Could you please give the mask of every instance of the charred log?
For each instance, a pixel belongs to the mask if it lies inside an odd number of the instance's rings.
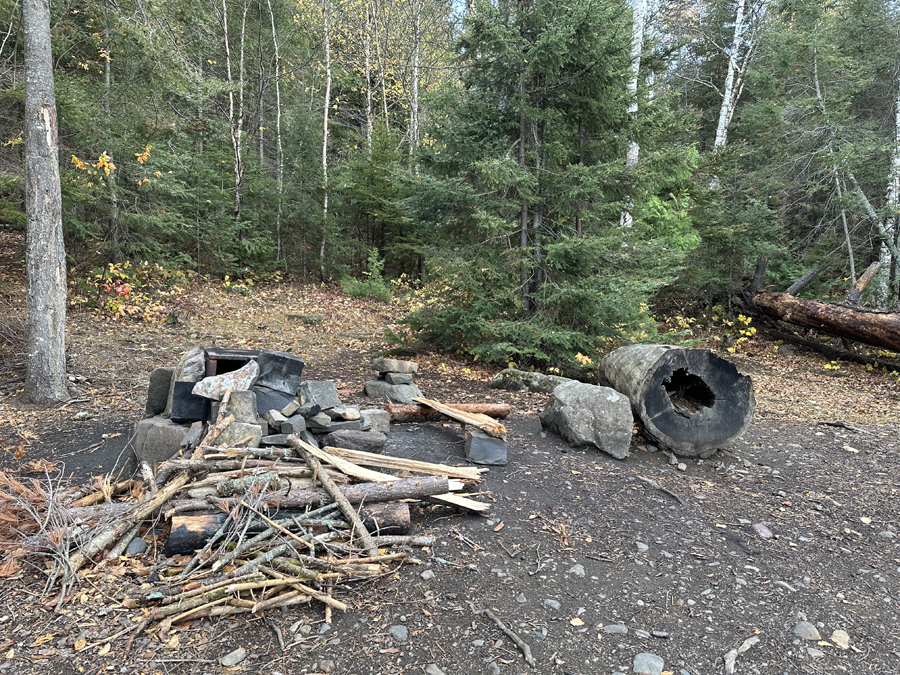
[[[647,436],[679,455],[691,457],[708,457],[719,448],[739,437],[750,426],[755,408],[755,400],[749,376],[741,375],[734,365],[707,350],[681,348],[665,345],[631,345],[613,351],[604,358],[601,365],[602,375],[615,389],[629,398],[635,417],[640,421]]]

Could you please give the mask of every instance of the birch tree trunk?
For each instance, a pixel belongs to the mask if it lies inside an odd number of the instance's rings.
[[[364,66],[366,86],[366,109],[365,134],[367,150],[371,157],[372,139],[374,120],[372,83],[371,60],[371,42],[372,38],[371,33],[371,22],[372,10],[367,2],[365,8],[364,51]]]
[[[718,151],[726,145],[728,125],[733,115],[737,100],[736,92],[740,91],[741,86],[735,87],[735,81],[738,70],[738,56],[744,37],[744,24],[745,0],[738,0],[734,28],[734,32],[723,92],[723,98],[720,110],[714,143],[714,149]]]
[[[65,366],[66,266],[63,238],[58,148],[58,124],[55,101],[50,29],[50,9],[48,0],[23,0],[22,8],[25,66],[25,197],[27,233],[26,250],[28,328],[27,332],[28,346],[23,400],[36,403],[46,403],[65,400],[68,396]]]
[[[627,85],[627,90],[629,101],[627,112],[631,119],[639,110],[637,95],[638,81],[639,77],[646,10],[646,0],[633,0],[633,9],[632,39],[630,56],[631,60],[631,75]],[[637,164],[639,157],[639,144],[633,137],[628,146],[626,156],[626,169],[631,169]],[[633,218],[630,210],[625,209],[620,216],[620,226],[629,227],[633,224]],[[630,206],[633,202],[630,197],[625,200]]]
[[[282,235],[283,198],[284,190],[284,158],[282,138],[281,115],[282,111],[280,81],[282,74],[282,66],[280,58],[280,48],[276,29],[274,13],[271,0],[267,0],[274,49],[276,74],[274,79],[276,99],[275,120],[276,148],[276,169],[277,191],[278,195],[275,227],[276,231],[276,260],[283,260],[285,265],[285,272],[287,272],[287,263],[283,248]]]
[[[893,242],[896,249],[898,242],[898,212],[900,212],[900,77],[898,77],[897,95],[895,99],[895,113],[894,142],[891,154],[891,166],[888,178],[886,201],[886,212],[890,215],[885,219],[883,239],[879,248],[879,260],[881,266],[875,280],[874,294],[877,309],[887,310],[898,301],[896,289],[892,294],[891,284],[892,270],[900,288],[900,274],[896,269],[898,261],[893,257],[889,243]]]
[[[421,6],[417,1],[413,7],[413,37],[411,67],[410,100],[410,125],[409,129],[410,143],[410,156],[414,155],[418,146],[419,134],[419,60],[421,45],[420,25],[421,19]]]
[[[233,212],[236,219],[240,219],[242,204],[242,185],[244,169],[242,144],[244,107],[244,54],[246,22],[246,17],[249,7],[245,4],[243,8],[240,36],[238,91],[238,103],[235,103],[231,47],[230,43],[227,7],[227,0],[222,0],[220,19],[222,25],[226,58],[226,72],[228,87],[230,129],[234,160],[234,189]]]

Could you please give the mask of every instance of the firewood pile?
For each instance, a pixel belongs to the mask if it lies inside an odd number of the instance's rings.
[[[153,471],[143,466],[143,479],[113,483],[109,477],[90,487],[69,487],[49,481],[22,481],[0,472],[0,577],[13,577],[30,565],[46,572],[45,597],[59,608],[77,595],[80,580],[123,566],[134,583],[122,585],[114,600],[143,614],[133,635],[147,629],[166,631],[170,625],[201,617],[223,616],[314,602],[324,604],[327,619],[333,609],[344,611],[353,603],[346,599],[355,584],[391,573],[413,547],[431,546],[434,537],[409,535],[411,502],[429,501],[478,512],[490,506],[461,491],[480,482],[483,469],[441,465],[340,448],[318,448],[291,434],[286,448],[217,447],[216,440],[222,424],[216,424],[190,452],[166,460]]]

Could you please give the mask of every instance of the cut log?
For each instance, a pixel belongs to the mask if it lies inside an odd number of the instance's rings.
[[[181,514],[173,517],[171,531],[166,547],[166,555],[189,554],[201,547],[223,524],[227,518],[227,514],[210,512],[210,513]],[[388,504],[372,504],[361,507],[360,516],[369,533],[381,535],[398,535],[408,533],[410,526],[410,514],[408,505],[404,503],[392,503]],[[272,516],[276,522],[289,521],[295,517],[302,521],[305,512],[296,510],[278,512]],[[251,527],[247,534],[255,534],[261,531],[262,527],[256,528]]]
[[[436,410],[448,417],[465,425],[471,425],[483,431],[487,434],[496,438],[505,439],[507,434],[505,427],[503,425],[486,415],[480,414],[467,413],[433,400],[422,397],[414,397],[413,400]]]
[[[403,458],[327,446],[323,450],[330,455],[342,458],[364,466],[374,466],[434,475],[439,475],[473,481],[482,481],[481,474],[488,471],[488,469],[465,467],[457,467],[413,460]]]
[[[422,405],[391,405],[384,408],[390,415],[390,423],[417,423],[444,420],[444,415],[432,408]],[[509,404],[453,404],[450,408],[465,413],[486,415],[496,419],[502,419],[508,416],[511,410]]]
[[[785,293],[759,293],[752,298],[753,304],[766,314],[787,322],[823,331],[832,335],[859,341],[874,346],[900,351],[900,313],[886,313],[868,312],[814,300],[801,299]]]
[[[601,362],[601,372],[615,389],[629,398],[634,415],[640,421],[647,436],[680,456],[705,458],[737,438],[749,427],[756,406],[750,378],[739,373],[733,364],[704,349],[686,349],[665,345],[630,345],[611,352]]]

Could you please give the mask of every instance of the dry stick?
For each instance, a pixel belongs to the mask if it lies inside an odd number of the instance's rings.
[[[400,553],[379,555],[363,558],[354,558],[340,559],[330,558],[326,561],[332,565],[362,564],[377,563],[400,559],[406,557],[406,552],[398,552]]]
[[[267,571],[278,577],[275,581],[286,583],[293,588],[313,597],[326,605],[326,608],[332,608],[344,611],[349,607],[346,604],[307,586],[297,581],[292,581],[272,568]]]
[[[255,536],[238,544],[233,550],[223,556],[218,560],[214,562],[211,568],[214,573],[219,569],[226,566],[238,557],[258,544],[274,534],[278,530],[270,526]]]
[[[434,545],[436,538],[433,536],[419,536],[397,535],[384,535],[375,537],[375,540],[378,546],[403,545],[419,547],[426,547]]]
[[[304,594],[298,590],[292,590],[265,600],[258,601],[251,609],[251,613],[257,613],[279,605],[280,603]]]
[[[680,496],[674,492],[660,485],[654,481],[648,478],[637,476],[638,479],[656,489],[674,498],[683,506],[690,509],[690,504]]]
[[[280,531],[306,547],[311,548],[314,552],[315,548],[315,545],[308,542],[303,539],[272,520],[268,518],[259,511],[242,500],[240,504],[257,514],[260,518],[270,526]]]
[[[111,545],[136,523],[144,520],[186,484],[190,480],[188,472],[181,472],[151,500],[140,504],[127,514],[125,514],[117,525],[109,525],[85,544],[74,554],[70,558],[70,562],[72,573],[76,572],[90,559],[98,553]]]
[[[494,621],[503,633],[507,635],[521,650],[526,661],[531,667],[536,668],[536,662],[532,655],[529,645],[522,640],[516,633],[509,628],[490,610],[486,608],[477,611],[473,602],[467,601],[474,613],[483,615]]]
[[[337,504],[352,526],[352,531],[356,533],[362,543],[365,550],[371,556],[378,556],[377,546],[355,510],[334,482],[325,474],[320,472],[321,466],[318,460],[303,441],[295,433],[288,436],[288,443],[302,455],[308,465]]]

